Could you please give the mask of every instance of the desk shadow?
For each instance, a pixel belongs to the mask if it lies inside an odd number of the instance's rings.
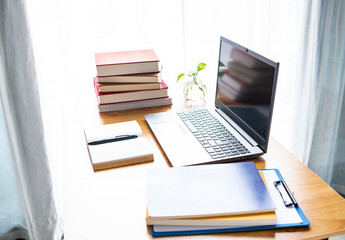
[[[259,157],[259,158],[248,159],[240,160],[223,160],[218,162],[218,161],[204,163],[196,164],[197,165],[215,164],[233,163],[244,162],[249,162],[254,161],[255,164],[258,169],[265,169],[266,163],[266,162],[263,158]]]
[[[144,115],[168,111],[172,109],[172,105],[169,105],[165,106],[160,106],[141,108],[115,111],[103,112],[99,112],[99,116],[102,121],[103,124],[108,124],[118,122],[122,122],[127,121],[144,119]]]
[[[266,160],[261,157],[257,157],[259,158],[252,159],[253,162],[253,159],[258,169],[266,169]]]

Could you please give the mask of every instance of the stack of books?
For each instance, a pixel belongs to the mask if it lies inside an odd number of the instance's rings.
[[[98,103],[99,111],[101,112],[140,108],[167,105],[172,105],[172,100],[168,94],[168,87],[164,81],[160,78],[160,60],[152,49],[140,50],[102,53],[95,53],[97,76],[93,80]]]
[[[199,229],[217,227],[228,228],[275,225],[277,217],[275,211],[276,205],[267,189],[264,181],[253,162],[236,163],[185,167],[158,169],[152,169],[148,170],[148,207],[146,217],[147,225],[164,226],[178,226],[199,227]]]

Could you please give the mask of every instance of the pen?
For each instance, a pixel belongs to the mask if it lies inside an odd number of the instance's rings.
[[[88,145],[97,145],[107,143],[120,141],[125,140],[134,139],[138,137],[137,135],[120,135],[118,136],[113,137],[115,138],[107,139],[103,140],[95,141],[88,143]]]

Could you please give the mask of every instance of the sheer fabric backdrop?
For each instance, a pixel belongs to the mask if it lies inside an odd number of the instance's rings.
[[[311,9],[317,9],[308,13],[312,20],[315,17],[319,24],[313,26],[312,22],[308,22],[308,27],[314,29],[313,34],[310,34],[314,40],[312,44],[309,38],[304,39],[306,45],[313,45],[315,46],[309,54],[316,56],[311,62],[314,68],[304,65],[313,75],[310,85],[311,91],[311,98],[309,108],[308,116],[310,120],[307,129],[307,135],[309,139],[304,157],[308,166],[337,191],[345,196],[345,90],[345,17],[343,13],[345,12],[345,1],[328,1],[314,2],[312,1],[308,3]]]
[[[29,237],[36,240],[61,239],[63,232],[62,219],[55,187],[57,183],[52,175],[51,163],[47,156],[43,124],[41,114],[40,99],[38,93],[38,86],[36,75],[35,63],[27,19],[25,1],[12,1],[2,0],[0,6],[0,93],[2,108],[4,115],[3,119],[7,134],[1,135],[8,153],[4,156],[5,166],[0,169],[1,175],[13,165],[14,174],[9,174],[4,186],[13,188],[8,191],[1,192],[3,200],[1,200],[1,218],[5,217],[5,227],[11,233],[1,233],[0,238],[8,239],[25,238]],[[18,195],[21,203],[15,209],[11,204],[18,203]],[[27,234],[19,232],[27,228]],[[21,222],[24,217],[25,225]]]
[[[24,239],[28,238],[28,232],[26,226],[25,219],[22,207],[20,195],[18,189],[15,170],[13,164],[13,158],[10,145],[8,136],[7,131],[4,114],[2,107],[2,102],[0,98],[0,170],[0,238],[2,240],[23,238]],[[0,76],[2,76],[2,69],[0,64]]]

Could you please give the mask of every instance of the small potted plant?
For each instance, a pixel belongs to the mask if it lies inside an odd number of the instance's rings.
[[[205,63],[199,63],[196,68],[196,70],[188,72],[189,73],[182,73],[178,75],[177,82],[184,76],[188,77],[188,78],[185,83],[183,91],[185,98],[189,100],[201,100],[205,98],[207,91],[206,86],[203,82],[198,76],[199,72],[207,67]]]

